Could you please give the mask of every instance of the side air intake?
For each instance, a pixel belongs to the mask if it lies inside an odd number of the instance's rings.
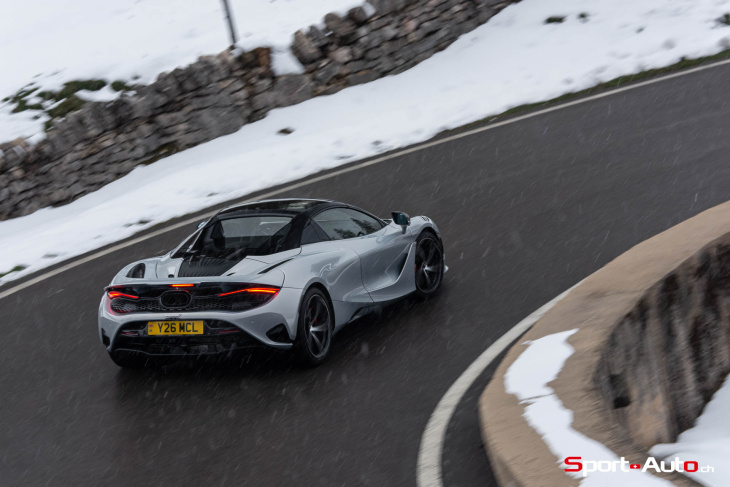
[[[136,265],[131,269],[130,269],[126,276],[128,278],[143,278],[145,274],[146,268],[146,267],[144,263],[140,263]]]

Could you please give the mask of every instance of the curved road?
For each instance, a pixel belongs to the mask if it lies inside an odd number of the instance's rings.
[[[88,262],[1,299],[0,309],[4,330],[0,360],[0,485],[308,485],[415,485],[418,445],[424,428],[440,397],[478,355],[519,320],[635,244],[707,208],[730,199],[730,107],[726,106],[730,66],[723,65],[563,108],[422,149],[298,188],[281,196],[319,197],[347,201],[384,215],[395,209],[433,217],[444,233],[449,272],[441,295],[423,305],[406,301],[354,324],[338,335],[331,360],[314,370],[297,369],[285,357],[261,352],[234,363],[196,367],[176,365],[157,372],[122,372],[109,360],[96,335],[96,309],[101,292],[114,273],[131,259],[166,252],[195,226],[188,225]],[[479,436],[475,401],[492,373],[492,367],[474,385],[459,406],[447,432],[443,461],[445,487],[494,484]]]

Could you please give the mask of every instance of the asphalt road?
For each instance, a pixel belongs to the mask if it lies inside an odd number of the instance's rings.
[[[406,301],[353,324],[338,335],[330,361],[314,370],[301,370],[279,354],[258,353],[234,362],[205,366],[176,365],[157,372],[123,371],[110,361],[96,334],[96,310],[103,288],[118,269],[133,259],[165,252],[193,229],[192,225],[127,248],[75,268],[0,300],[0,313],[5,331],[0,356],[0,485],[170,485],[330,485],[414,486],[419,440],[432,411],[449,386],[485,348],[525,316],[635,244],[707,208],[730,199],[730,109],[727,105],[730,67],[722,66],[551,112],[422,150],[307,186],[285,196],[330,198],[349,202],[385,216],[393,209],[431,216],[443,231],[449,272],[440,296],[424,304]],[[445,440],[444,486],[490,485],[494,482],[479,438],[475,401],[491,375],[491,368],[470,390],[454,416]]]

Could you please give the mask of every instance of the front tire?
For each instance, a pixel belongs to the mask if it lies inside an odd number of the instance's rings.
[[[416,244],[415,275],[416,295],[422,299],[427,299],[436,294],[440,288],[443,280],[444,266],[443,249],[441,243],[435,235],[428,231],[424,231],[417,237]]]
[[[294,346],[294,352],[301,363],[310,366],[315,366],[325,361],[330,352],[334,327],[334,313],[326,295],[319,288],[310,288],[305,294],[300,305],[298,322],[297,335]]]

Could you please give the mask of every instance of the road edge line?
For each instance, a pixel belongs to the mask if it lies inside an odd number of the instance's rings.
[[[441,399],[432,413],[422,435],[419,450],[417,464],[417,487],[443,487],[441,467],[444,441],[449,424],[458,405],[466,393],[491,363],[512,343],[528,330],[546,313],[569,293],[584,281],[581,281],[539,308],[518,323],[493,343],[477,357],[449,388]]]

